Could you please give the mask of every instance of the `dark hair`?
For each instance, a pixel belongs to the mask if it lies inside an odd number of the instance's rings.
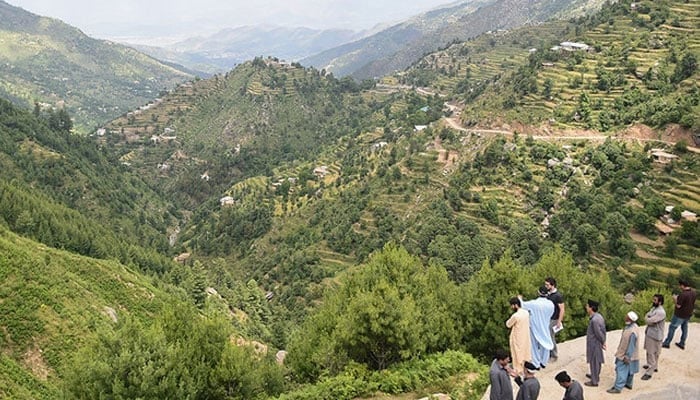
[[[502,349],[500,349],[496,351],[494,357],[498,360],[503,360],[509,357],[510,356],[508,352]]]
[[[545,278],[545,282],[547,282],[553,286],[556,287],[556,282],[555,278],[554,278],[550,276],[550,277]]]
[[[691,286],[688,280],[686,279],[679,279],[678,284],[684,286],[689,287]]]
[[[541,286],[540,288],[539,286],[538,292],[539,296],[547,296],[548,294],[548,290],[545,286]]]
[[[510,305],[519,305],[520,307],[520,299],[517,297],[512,297],[509,301]]]
[[[598,312],[599,308],[599,303],[593,300],[591,300],[589,299],[587,304],[594,312]]]
[[[561,371],[555,376],[555,380],[560,383],[562,383],[571,382],[571,378],[567,373],[566,371]]]
[[[524,367],[526,370],[533,371],[540,370],[534,364],[529,361],[525,361],[524,363]]]
[[[652,297],[656,297],[658,300],[660,305],[663,305],[664,303],[664,296],[661,294],[657,294],[659,293],[653,295],[655,296]]]

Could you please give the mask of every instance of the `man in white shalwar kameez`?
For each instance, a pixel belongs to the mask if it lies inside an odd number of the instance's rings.
[[[530,323],[530,317],[528,312],[520,307],[520,300],[516,297],[509,300],[511,308],[514,312],[506,322],[506,326],[511,329],[509,340],[510,351],[513,367],[519,377],[524,375],[524,363],[532,358],[531,354]]]
[[[530,315],[530,326],[532,362],[537,368],[545,368],[549,359],[549,354],[554,345],[551,338],[550,329],[550,320],[554,312],[554,303],[547,298],[548,291],[546,287],[542,286],[538,291],[539,298],[529,301],[522,301],[521,295],[520,297],[522,308],[528,311]]]

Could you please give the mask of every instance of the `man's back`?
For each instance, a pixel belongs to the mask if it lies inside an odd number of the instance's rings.
[[[566,390],[563,400],[584,400],[583,393],[583,389],[581,385],[578,381],[572,380],[570,385]]]
[[[519,389],[516,400],[537,400],[540,390],[540,382],[534,377],[524,379],[522,386]]]

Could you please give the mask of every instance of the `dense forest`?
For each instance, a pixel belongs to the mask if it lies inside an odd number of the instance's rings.
[[[556,276],[568,306],[560,341],[586,334],[586,299],[599,299],[610,330],[619,328],[630,307],[643,316],[652,293],[671,294],[679,277],[694,281],[700,272],[700,225],[691,215],[700,211],[700,165],[693,139],[697,135],[698,81],[697,1],[642,1],[632,15],[629,0],[606,5],[598,15],[567,21],[554,21],[513,32],[491,33],[426,56],[407,71],[375,81],[360,82],[271,58],[256,58],[223,75],[185,83],[162,98],[114,120],[89,137],[75,134],[66,108],[24,109],[0,99],[0,320],[0,395],[18,399],[53,398],[349,399],[381,393],[444,391],[456,398],[480,398],[487,384],[487,363],[496,348],[507,348],[508,299],[519,293],[530,299],[545,276]],[[670,37],[651,56],[635,47],[624,50],[615,42],[638,28],[651,37]],[[590,43],[595,52],[568,54],[528,49],[547,49],[572,37]],[[626,130],[642,126],[651,134],[632,136]]]

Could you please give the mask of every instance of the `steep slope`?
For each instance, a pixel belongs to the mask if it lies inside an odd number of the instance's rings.
[[[665,214],[664,203],[697,212],[698,188],[696,155],[686,150],[678,135],[655,143],[657,132],[640,142],[619,135],[622,141],[607,140],[605,133],[546,135],[549,131],[525,124],[537,116],[525,102],[492,108],[486,100],[513,89],[522,69],[531,66],[530,50],[583,35],[601,23],[624,26],[630,18],[614,10],[631,7],[625,2],[606,7],[595,17],[555,22],[512,32],[495,32],[427,56],[407,72],[387,79],[385,84],[363,90],[349,78],[337,79],[298,65],[258,58],[224,75],[182,86],[159,102],[112,122],[102,142],[116,147],[126,162],[155,187],[160,188],[191,216],[178,238],[178,246],[202,261],[225,257],[237,274],[256,279],[297,319],[314,303],[325,284],[387,242],[399,242],[424,259],[443,264],[454,281],[466,282],[486,258],[498,258],[509,247],[520,264],[530,265],[546,246],[561,245],[585,265],[607,271],[614,262],[614,279],[629,289],[670,282],[677,276],[692,274],[698,267],[693,260],[698,254],[697,224],[684,224],[670,240],[658,236],[654,223]],[[500,112],[503,118],[513,111],[524,118],[498,130],[479,128],[490,121],[479,117]],[[675,152],[675,163],[661,169],[646,152],[645,143]],[[691,20],[696,2],[674,2],[673,12],[683,12]],[[443,103],[451,98],[465,102],[468,112],[451,116],[465,104]],[[654,259],[669,263],[669,268],[654,269]],[[690,78],[677,85],[683,93]],[[523,126],[532,137],[522,138]]]
[[[58,250],[13,234],[4,224],[0,224],[0,277],[3,283],[0,293],[0,342],[3,350],[0,360],[0,397],[18,399],[60,399],[60,382],[68,360],[98,329],[108,329],[118,320],[131,317],[144,323],[160,312],[164,304],[180,301],[155,286],[153,282],[130,269],[113,261],[100,261]]]
[[[349,79],[341,80],[321,75],[318,71],[270,59],[257,58],[241,65],[226,75],[183,85],[162,100],[113,121],[106,128],[107,133],[101,140],[118,147],[123,161],[130,164],[155,187],[161,187],[171,198],[181,201],[180,205],[190,209],[222,193],[233,182],[260,174],[267,174],[279,164],[310,159],[339,138],[356,136],[369,122],[378,105],[365,101],[358,85]]]
[[[57,129],[50,126],[55,114],[36,116],[0,98],[0,168],[3,172],[0,178],[0,219],[14,231],[41,242],[48,246],[66,249],[88,256],[99,258],[112,258],[151,272],[165,272],[169,267],[167,231],[175,220],[171,212],[170,203],[164,200],[137,176],[132,174],[95,145],[92,139],[71,134],[64,129]]]
[[[508,0],[479,0],[465,2],[459,5],[426,13],[401,24],[396,25],[369,37],[301,60],[302,64],[328,70],[339,76],[350,75],[357,79],[376,78],[407,67],[423,56],[456,41],[464,41],[488,31],[514,28],[523,25],[536,24],[559,15],[571,15],[592,10],[600,5],[601,1],[571,0],[530,0],[526,1]]]
[[[76,130],[85,133],[98,125],[156,97],[161,91],[190,78],[189,74],[122,45],[90,38],[77,29],[57,20],[38,16],[0,0],[0,2],[0,95],[21,104],[30,106],[35,102],[46,103],[46,107],[66,107],[74,117]]]

